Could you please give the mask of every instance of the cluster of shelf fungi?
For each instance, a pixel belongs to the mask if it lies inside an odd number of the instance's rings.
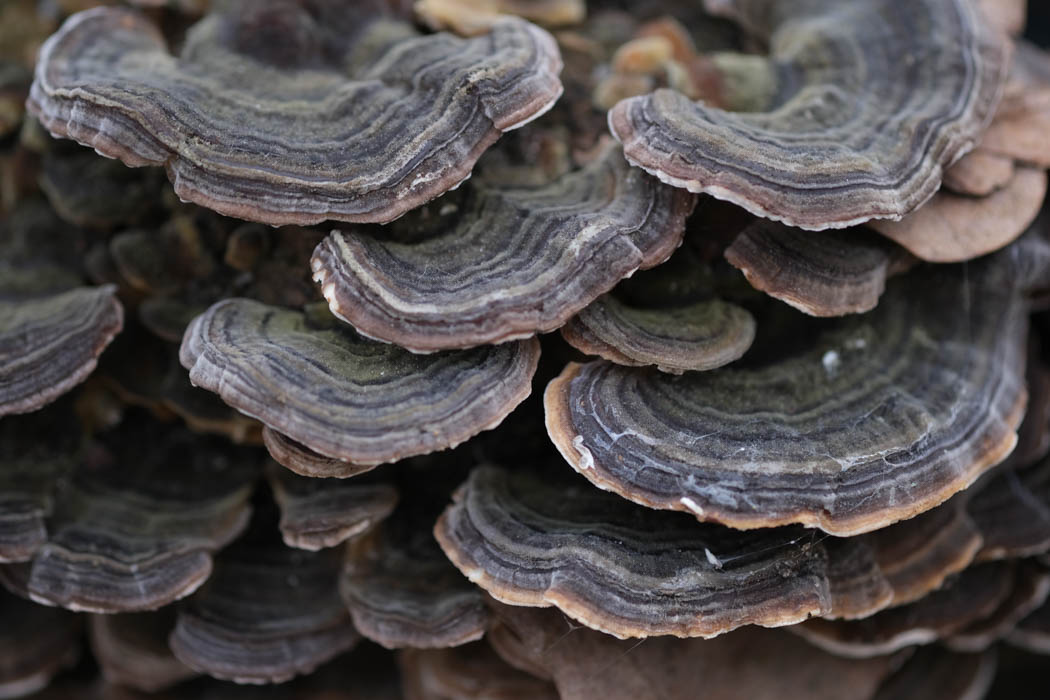
[[[202,0],[117,2],[8,0],[0,15],[0,697],[77,698],[678,698],[945,699],[1041,696],[1050,637],[1050,222],[1042,211],[1050,162],[1050,54],[1026,38],[1024,0],[586,0]]]

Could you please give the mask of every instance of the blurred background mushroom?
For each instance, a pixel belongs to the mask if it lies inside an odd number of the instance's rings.
[[[1050,12],[1021,0],[705,0],[360,0],[112,0],[8,0],[0,4],[0,519],[0,696],[119,698],[872,698],[1041,698],[1050,643],[1050,374],[1050,217],[1045,213]]]

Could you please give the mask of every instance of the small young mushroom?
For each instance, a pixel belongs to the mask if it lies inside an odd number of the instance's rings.
[[[171,54],[159,29],[137,11],[107,6],[76,14],[42,47],[28,107],[54,135],[71,138],[132,166],[164,165],[179,197],[235,217],[273,224],[311,224],[329,219],[388,222],[462,182],[481,153],[505,131],[518,127],[546,111],[560,94],[560,57],[554,39],[542,29],[514,17],[496,21],[486,36],[463,40],[448,34],[422,35],[410,24],[376,11],[375,3],[347,3],[337,0],[301,3],[290,0],[245,0],[222,3],[189,30],[178,57]]]
[[[246,299],[232,298],[217,303],[188,326],[179,355],[194,384],[215,392],[230,405],[322,455],[360,464],[379,464],[452,447],[482,431],[497,426],[531,391],[530,383],[538,362],[539,344],[534,340],[419,356],[398,347],[362,338],[350,328],[331,319],[333,327],[317,327],[302,313],[274,307]]]
[[[267,477],[281,514],[279,524],[285,544],[291,547],[313,551],[335,546],[363,535],[391,514],[398,500],[398,491],[393,485],[364,478],[335,482],[304,477],[272,463],[267,467]]]
[[[352,543],[348,550],[340,582],[340,591],[357,627],[364,636],[387,648],[441,648],[461,645],[479,639],[484,633],[489,620],[480,590],[463,578],[442,553],[430,532],[426,518],[420,514],[419,504],[409,503],[372,534]]]
[[[1005,79],[1008,62],[1005,41],[984,23],[969,0],[921,0],[902,5],[868,1],[706,0],[708,10],[733,19],[768,48],[769,57],[742,56],[735,63],[717,62],[727,83],[753,81],[761,74],[770,85],[762,105],[731,113],[666,89],[619,102],[608,115],[612,132],[623,143],[627,159],[669,183],[731,201],[760,216],[807,229],[842,228],[876,218],[898,219],[922,205],[940,186],[943,170],[974,146],[993,115]],[[738,62],[748,70],[725,70]]]
[[[452,201],[435,201],[430,208],[383,229],[334,232],[316,249],[312,262],[314,274],[334,314],[352,324],[360,333],[421,352],[503,342],[557,329],[582,308],[633,272],[662,263],[681,243],[686,217],[692,211],[696,197],[668,186],[626,163],[619,148],[610,146],[591,164],[537,186],[506,184],[498,168],[495,176],[487,176],[484,167]],[[414,226],[424,229],[420,241],[395,241],[388,228],[410,232]]]
[[[808,314],[815,316],[838,316],[869,311],[875,307],[884,290],[887,277],[908,265],[907,254],[889,242],[863,230],[818,232],[804,231],[766,220],[756,220],[739,234],[725,251],[726,260],[742,271],[752,286]]]

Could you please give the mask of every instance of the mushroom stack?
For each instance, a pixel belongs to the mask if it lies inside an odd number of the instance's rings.
[[[996,682],[996,653],[1022,671],[1050,650],[1050,409],[1045,302],[1050,285],[1050,219],[1039,215],[1047,189],[1050,55],[1023,38],[1025,3],[966,0],[706,0],[702,3],[521,0],[227,0],[133,4],[13,1],[0,10],[25,28],[0,58],[0,574],[4,628],[0,630],[0,696],[55,693],[135,697],[251,697],[256,683],[293,697],[522,698],[665,697],[974,698]]]

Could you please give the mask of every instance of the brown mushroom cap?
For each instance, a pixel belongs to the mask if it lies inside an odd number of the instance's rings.
[[[642,643],[619,640],[592,630],[577,628],[557,612],[493,604],[494,613],[517,639],[517,648],[551,676],[563,700],[632,700],[643,698],[709,697],[724,700],[781,700],[786,697],[813,700],[872,699],[878,686],[896,665],[893,658],[850,660],[838,658],[805,644],[783,631],[748,628],[711,640],[687,640],[664,637],[651,638]]]
[[[1007,636],[1008,641],[1013,645],[1043,655],[1050,654],[1050,601],[1047,601],[1024,618]]]
[[[1041,208],[1047,189],[1047,173],[1041,169],[1018,168],[1012,180],[999,190],[985,197],[975,198],[941,191],[922,207],[899,221],[873,221],[869,223],[872,228],[905,248],[918,258],[931,262],[960,262],[984,255],[1003,247],[1021,235],[1035,219]]]
[[[404,649],[398,657],[406,700],[558,700],[558,693],[551,683],[512,667],[493,651],[488,643],[481,641],[450,649]]]
[[[116,287],[108,285],[100,287],[82,287],[47,295],[15,299],[0,294],[0,416],[38,410],[86,379],[96,366],[98,357],[123,326],[123,309],[116,297]]]
[[[193,383],[219,394],[227,403],[320,454],[360,464],[378,464],[452,447],[481,431],[494,427],[529,394],[540,350],[536,340],[421,356],[396,347],[361,338],[348,327],[316,328],[302,313],[271,307],[246,299],[233,298],[215,304],[188,327],[179,356]]]
[[[168,646],[167,640],[175,621],[175,608],[170,606],[154,612],[110,615],[91,615],[90,620],[90,634],[91,648],[106,681],[150,693],[159,692],[198,674],[175,658]]]
[[[389,230],[334,232],[317,247],[312,262],[314,274],[334,314],[355,326],[362,334],[423,352],[501,342],[555,329],[623,278],[664,261],[681,242],[686,217],[692,210],[696,197],[670,187],[627,164],[618,148],[610,146],[590,165],[538,185],[507,184],[499,168],[489,177],[484,168],[453,201],[432,203],[431,210],[394,224],[393,241]],[[398,231],[409,231],[415,226],[426,227],[421,241],[396,241]]]
[[[846,318],[832,331],[807,339],[809,349],[750,369],[729,368],[675,377],[598,362],[569,366],[545,392],[546,421],[550,435],[566,461],[595,484],[650,507],[688,511],[700,518],[746,528],[801,523],[839,535],[858,534],[913,516],[947,499],[1010,454],[1025,405],[1024,370],[1027,304],[1020,292],[1020,262],[1011,251],[962,267],[923,268],[893,283],[875,312]]]
[[[54,675],[77,662],[80,654],[80,642],[81,618],[66,611],[42,606],[22,599],[0,589],[0,646],[0,697],[11,698],[29,695],[46,686]]]
[[[912,645],[927,644],[961,631],[973,623],[990,616],[1010,597],[1016,581],[1015,568],[1007,563],[982,564],[965,570],[943,588],[913,603],[879,612],[865,619],[845,621],[811,619],[789,629],[832,654],[854,658],[863,658],[885,655]]]
[[[590,355],[596,355],[620,365],[631,366],[653,365],[663,372],[676,374],[714,369],[739,359],[750,346],[755,334],[755,320],[747,310],[730,302],[712,299],[672,308],[639,308],[628,305],[610,293],[601,297],[573,317],[560,331],[564,339],[580,351]]]
[[[190,30],[178,57],[171,55],[157,28],[136,11],[102,7],[74,15],[42,48],[28,108],[56,135],[72,138],[131,166],[164,164],[179,196],[228,215],[273,224],[309,224],[326,220],[389,221],[462,182],[481,153],[504,131],[520,126],[549,108],[562,90],[556,75],[562,66],[555,42],[545,31],[514,17],[501,19],[484,38],[460,39],[447,34],[420,35],[411,25],[383,17],[367,4],[332,1],[303,5],[282,0],[226,2]]]
[[[1018,41],[1015,46],[1013,63],[1002,101],[993,121],[981,139],[981,149],[1041,167],[1050,167],[1050,147],[1045,136],[1050,126],[1050,53],[1024,41]]]
[[[553,27],[576,24],[584,19],[586,12],[585,0],[417,0],[414,4],[415,12],[422,21],[433,29],[450,28],[462,35],[474,35],[488,31],[494,22],[503,15],[516,15],[545,26]]]
[[[311,551],[335,546],[345,541],[362,535],[391,514],[397,502],[398,492],[394,485],[359,479],[335,482],[299,476],[272,463],[266,473],[281,514],[279,525],[286,545]]]
[[[38,602],[72,609],[107,613],[156,609],[192,592],[211,574],[212,553],[232,540],[246,525],[250,509],[247,502],[258,471],[257,459],[251,450],[232,448],[222,441],[209,440],[180,428],[162,428],[151,422],[126,417],[123,427],[90,450],[67,483],[61,481],[55,495],[54,513],[49,523],[49,540],[35,552],[31,563],[8,567],[3,573],[4,580]]]
[[[890,243],[863,230],[820,232],[804,231],[766,220],[756,220],[739,234],[725,251],[725,257],[734,266],[740,269],[752,286],[808,314],[815,316],[838,316],[869,311],[875,307],[885,288],[886,278],[907,264],[906,255]]]
[[[215,572],[203,588],[181,606],[168,643],[176,657],[189,667],[216,678],[254,684],[285,682],[297,675],[310,673],[323,663],[354,646],[360,639],[337,592],[340,552],[331,549],[313,553],[286,547],[276,537],[271,519],[259,517],[244,538],[222,553],[216,561]]]
[[[873,538],[822,538],[817,533],[794,527],[743,532],[715,525],[697,525],[688,516],[645,509],[598,490],[577,479],[484,467],[476,469],[434,528],[440,546],[461,572],[499,601],[515,605],[554,606],[589,627],[621,638],[663,635],[712,637],[749,623],[770,626],[792,624],[814,615],[852,618],[871,614],[895,601],[894,583],[901,582],[903,596],[919,592],[916,570],[924,570],[925,593],[951,571],[966,566],[976,547],[964,539],[956,545],[964,551],[960,557],[947,557],[935,549],[924,553],[925,565],[914,562],[888,575],[879,568],[885,552]],[[913,531],[903,522],[895,535],[914,544],[927,530],[926,524]]]
[[[923,204],[939,187],[943,170],[974,145],[991,118],[1001,92],[1007,65],[1005,43],[984,25],[969,0],[922,0],[889,10],[885,3],[864,0],[807,2],[775,0],[707,0],[706,8],[735,20],[769,48],[769,60],[763,69],[775,83],[764,111],[726,112],[667,89],[622,101],[610,113],[610,125],[630,161],[671,184],[729,200],[758,215],[807,229],[841,228],[876,217],[898,219]]]
[[[425,523],[406,507],[385,523],[373,534],[354,542],[348,550],[340,583],[340,591],[357,627],[363,635],[387,648],[438,648],[456,646],[477,640],[484,634],[489,619],[480,591],[461,576],[443,555]]]

